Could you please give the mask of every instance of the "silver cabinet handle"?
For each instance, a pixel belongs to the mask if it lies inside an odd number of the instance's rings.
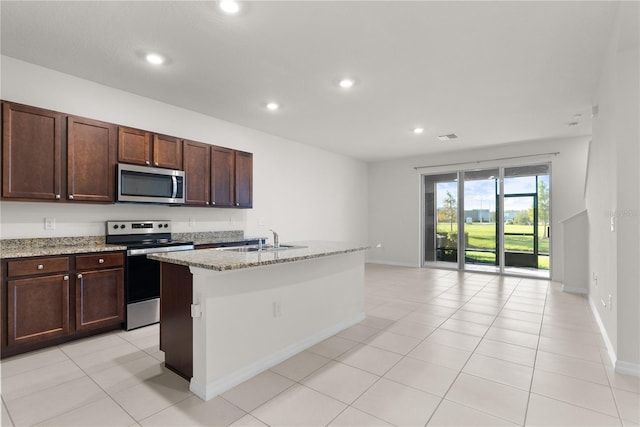
[[[104,263],[104,259],[100,258],[98,261],[99,264],[103,264]]]
[[[82,274],[77,274],[77,278],[80,279],[84,278],[83,277]]]
[[[214,201],[210,203],[213,205],[214,205],[217,203]]]
[[[38,264],[37,267],[38,270],[42,270],[44,269],[44,265],[40,264]]]
[[[63,278],[64,281],[68,281],[69,280],[69,276],[67,275],[66,274]]]
[[[155,167],[156,166],[159,166],[159,163],[158,162],[154,162]]]
[[[209,203],[207,200],[206,205],[210,205],[210,201]]]
[[[55,197],[56,200],[58,200],[62,197],[61,196],[60,194],[56,194]]]
[[[145,165],[150,165],[150,161],[147,160],[145,163],[147,164]]]
[[[71,201],[72,199],[73,201],[74,197],[73,195],[69,195],[68,197]]]
[[[239,206],[241,204],[238,202],[237,201],[236,206]]]

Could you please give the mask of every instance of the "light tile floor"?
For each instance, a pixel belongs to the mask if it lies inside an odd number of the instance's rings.
[[[201,425],[266,426],[500,426],[504,425],[551,426],[639,426],[640,379],[614,373],[593,317],[584,297],[562,293],[560,285],[549,281],[435,270],[370,265],[366,266],[366,320],[318,344],[206,403],[189,392],[188,382],[162,367],[163,353],[158,350],[158,325],[133,331],[111,333],[7,359],[2,362],[2,426],[48,425],[53,426],[190,426]]]

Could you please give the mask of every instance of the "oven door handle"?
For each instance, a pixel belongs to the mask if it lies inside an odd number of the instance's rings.
[[[176,198],[177,196],[178,185],[177,184],[177,177],[175,176],[171,176],[172,182],[172,198]]]

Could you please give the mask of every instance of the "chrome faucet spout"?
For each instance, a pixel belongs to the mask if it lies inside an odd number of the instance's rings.
[[[280,247],[279,241],[279,237],[277,232],[272,229],[269,230],[273,233],[273,247],[276,248]]]

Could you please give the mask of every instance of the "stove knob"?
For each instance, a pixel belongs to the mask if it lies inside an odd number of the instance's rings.
[[[118,229],[118,225],[114,225],[113,227],[114,229]]]
[[[158,227],[161,228],[163,227],[163,224],[159,224]]]
[[[121,224],[120,227],[122,229],[124,229],[126,226],[123,224]]]
[[[168,228],[168,224],[164,224],[164,227],[167,228]]]

